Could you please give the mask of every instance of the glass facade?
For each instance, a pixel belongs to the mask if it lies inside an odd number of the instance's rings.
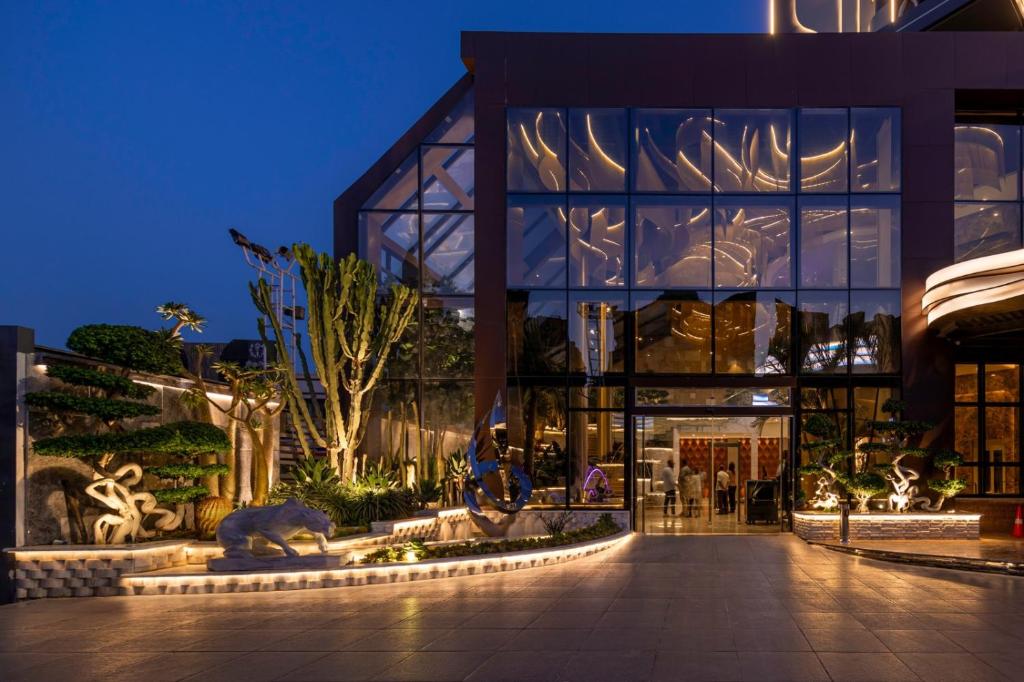
[[[445,460],[456,450],[465,449],[473,429],[474,315],[474,143],[473,94],[471,90],[363,206],[359,214],[359,255],[378,266],[381,298],[389,295],[390,284],[400,283],[418,290],[421,299],[417,314],[386,365],[386,376],[379,384],[365,441],[367,449],[401,462],[403,475],[413,480],[406,470],[414,467],[419,478],[442,479]]]
[[[1017,496],[1021,494],[1021,374],[1021,365],[1013,363],[961,363],[956,365],[954,396],[954,449],[962,455],[965,464],[956,468],[955,476],[965,478],[968,483],[962,495]]]
[[[1003,115],[960,115],[955,129],[955,198],[954,215],[955,237],[955,258],[957,262],[1018,249],[1022,246],[1021,174],[1022,156],[1022,121],[1020,115],[1008,113]]]

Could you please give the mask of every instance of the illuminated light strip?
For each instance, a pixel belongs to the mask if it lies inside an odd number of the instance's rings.
[[[620,173],[625,174],[625,168],[609,156],[601,147],[592,131],[591,116],[589,113],[585,116],[588,138],[589,142],[598,154],[603,160],[614,168]]]
[[[879,521],[933,521],[939,519],[948,519],[971,522],[980,520],[982,515],[977,513],[942,512],[930,513],[871,513],[850,513],[849,518],[851,523]],[[794,518],[802,521],[826,523],[838,522],[840,517],[838,513],[833,514],[794,512]]]
[[[1024,296],[1024,248],[1013,251],[969,260],[938,270],[928,277],[921,305],[930,326],[947,316],[973,308]]]

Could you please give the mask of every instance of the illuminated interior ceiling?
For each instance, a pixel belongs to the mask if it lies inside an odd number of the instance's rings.
[[[984,336],[1024,330],[1024,248],[1013,251],[969,260],[939,270],[927,278],[925,294],[922,299],[922,310],[927,316],[929,326],[943,336],[971,337]]]

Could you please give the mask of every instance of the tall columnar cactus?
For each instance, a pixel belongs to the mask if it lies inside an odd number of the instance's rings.
[[[279,366],[284,374],[284,391],[290,411],[296,422],[296,432],[306,457],[312,457],[313,444],[327,451],[331,463],[347,482],[354,476],[356,450],[364,437],[372,397],[390,351],[412,320],[416,310],[417,292],[401,285],[392,285],[388,296],[379,300],[376,268],[352,254],[338,261],[326,253],[318,253],[307,244],[294,244],[291,250],[299,264],[308,307],[307,334],[317,376],[324,390],[323,425],[318,422],[306,401],[290,354],[288,340],[276,315],[269,285],[262,279],[249,285],[254,305],[272,325]],[[269,343],[263,319],[259,323],[260,336]]]

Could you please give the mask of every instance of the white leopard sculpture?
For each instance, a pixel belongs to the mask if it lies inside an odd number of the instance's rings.
[[[243,508],[235,511],[222,520],[216,531],[216,539],[224,551],[224,559],[243,560],[260,560],[252,552],[253,537],[260,536],[280,547],[287,557],[298,557],[299,553],[286,542],[299,532],[308,531],[313,533],[322,555],[328,552],[327,538],[334,533],[334,526],[324,512],[309,508],[294,498],[290,498],[281,505]]]

